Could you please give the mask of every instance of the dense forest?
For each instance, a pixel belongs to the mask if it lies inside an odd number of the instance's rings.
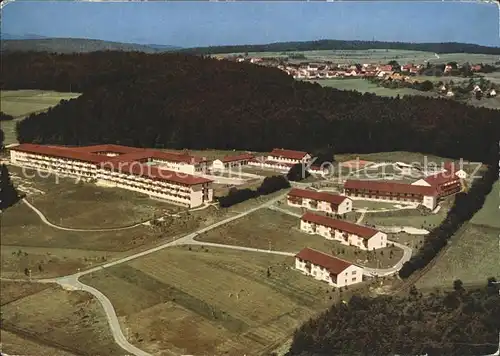
[[[20,195],[16,190],[10,178],[10,174],[6,165],[2,163],[0,166],[0,211],[3,211],[17,202],[21,199]],[[3,149],[4,133],[0,127],[0,150]]]
[[[334,50],[361,50],[378,49],[401,50],[424,51],[438,53],[467,53],[490,54],[496,55],[500,53],[500,47],[490,47],[473,44],[451,42],[445,43],[417,43],[395,42],[371,41],[362,41],[330,40],[327,39],[323,40],[299,42],[282,42],[258,45],[238,45],[218,46],[191,48],[180,50],[182,52],[201,54],[232,53],[257,52],[276,52],[299,51]]]
[[[124,43],[90,39],[76,38],[50,38],[28,39],[1,39],[1,51],[44,51],[60,53],[80,53],[111,50],[116,51],[136,51],[148,53],[154,53],[179,49],[179,47],[154,45],[145,45],[130,43]]]
[[[354,296],[345,304],[341,303],[333,306],[326,312],[317,318],[306,323],[296,331],[288,356],[359,356],[418,355],[441,356],[454,355],[459,356],[492,354],[498,349],[500,324],[500,302],[499,287],[494,278],[489,278],[487,286],[472,290],[465,290],[459,280],[455,281],[452,292],[436,292],[429,295],[424,295],[414,288],[407,297],[383,296],[373,298]]]
[[[206,148],[266,151],[276,147],[313,151],[329,147],[337,153],[354,152],[358,153],[399,150],[419,152],[486,162],[497,158],[500,129],[500,115],[498,111],[472,107],[444,99],[439,100],[416,96],[389,98],[368,94],[324,88],[317,84],[296,81],[278,69],[180,54],[148,54],[132,52],[98,52],[66,55],[33,52],[5,54],[2,61],[2,88],[7,89],[41,89],[63,91],[84,92],[79,98],[64,102],[45,113],[30,116],[18,124],[18,138],[20,142],[27,142],[78,145],[101,143],[115,143],[133,146],[202,149]]]

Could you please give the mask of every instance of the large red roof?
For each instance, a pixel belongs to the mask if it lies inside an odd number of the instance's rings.
[[[452,172],[448,171],[446,172],[440,173],[432,175],[429,176],[424,179],[427,183],[434,187],[436,187],[442,184],[449,183],[453,181],[457,181],[458,183],[458,179],[455,175],[455,172]]]
[[[222,160],[222,162],[228,163],[229,162],[233,162],[247,160],[251,160],[255,158],[254,154],[246,153],[244,154],[235,155],[229,156],[225,156]]]
[[[335,194],[323,192],[318,192],[311,190],[294,188],[287,194],[290,196],[294,196],[304,198],[312,199],[318,201],[325,201],[337,206],[341,204],[347,197]]]
[[[338,258],[318,251],[310,248],[305,248],[295,255],[296,258],[307,261],[311,263],[325,268],[331,273],[335,275],[339,274],[352,265],[352,264],[344,260]]]
[[[104,169],[113,170],[147,177],[152,179],[156,179],[175,182],[180,184],[193,185],[211,182],[211,180],[179,172],[175,172],[152,166],[142,164],[142,162],[150,158],[155,158],[173,161],[191,163],[204,161],[202,159],[182,154],[178,154],[145,149],[114,145],[104,145],[77,147],[49,146],[25,143],[11,148],[11,150],[29,153],[36,153],[48,156],[75,160],[97,164]],[[120,155],[112,157],[97,154],[92,152],[107,152],[120,153]]]
[[[280,157],[299,160],[304,158],[307,154],[307,152],[282,149],[274,148],[270,154],[270,156]]]
[[[28,143],[24,143],[17,146],[11,148],[11,150],[23,152],[27,153],[40,154],[53,157],[62,158],[66,158],[81,161],[93,163],[99,163],[108,160],[108,157],[94,154],[86,152],[81,152],[68,147],[48,146]]]
[[[382,192],[390,192],[404,194],[416,194],[426,196],[432,196],[437,195],[436,189],[433,187],[413,185],[409,184],[393,182],[378,181],[360,180],[347,180],[344,184],[344,189],[360,189],[377,191]]]
[[[345,221],[332,218],[325,216],[307,212],[302,216],[302,220],[320,225],[329,227],[350,233],[361,237],[364,239],[369,239],[380,231],[368,227],[355,224]]]

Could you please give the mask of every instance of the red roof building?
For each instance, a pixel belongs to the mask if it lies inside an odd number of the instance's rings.
[[[269,160],[278,159],[284,159],[294,161],[301,161],[307,158],[307,156],[310,156],[307,152],[290,150],[284,149],[278,149],[276,148],[272,150],[272,151],[269,155]]]
[[[434,209],[437,203],[438,192],[436,188],[427,184],[425,185],[417,185],[393,182],[361,180],[347,180],[344,184],[344,194],[354,199],[381,200],[396,201],[406,203],[416,203],[424,205],[430,209]]]
[[[313,249],[305,248],[295,255],[295,268],[307,275],[312,276],[317,280],[323,281],[335,287],[342,287],[362,282],[363,278],[363,268],[355,265],[349,262]]]
[[[346,221],[340,220],[325,216],[311,213],[308,212],[303,215],[301,219],[308,222],[338,230],[352,234],[354,234],[366,240],[372,237],[380,231],[364,226],[351,223]]]
[[[191,207],[195,207],[212,200],[213,190],[210,186],[211,180],[185,172],[199,172],[201,165],[207,160],[182,154],[177,154],[147,149],[113,145],[101,145],[81,147],[46,146],[26,143],[18,145],[10,149],[11,160],[12,164],[34,169],[40,169],[62,175],[77,177],[140,192],[157,198],[169,200]],[[188,187],[184,191],[181,187]],[[161,182],[169,183],[161,185]],[[138,182],[137,177],[141,178]]]

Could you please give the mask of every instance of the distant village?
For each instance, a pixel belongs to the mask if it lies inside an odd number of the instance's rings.
[[[416,64],[412,63],[402,64],[392,61],[387,64],[375,64],[371,63],[355,64],[336,64],[329,62],[309,62],[291,63],[283,58],[263,58],[240,55],[231,55],[227,56],[215,56],[215,58],[239,62],[247,62],[260,65],[278,68],[294,78],[300,80],[318,80],[327,79],[360,78],[368,79],[377,83],[378,85],[395,89],[395,85],[387,85],[398,81],[402,87],[411,87],[421,90],[416,84],[422,84],[422,77],[417,82],[415,76],[430,75],[425,73],[429,68],[430,64]],[[422,91],[433,90],[442,96],[455,97],[458,90],[462,95],[466,91],[477,97],[495,97],[499,89],[495,84],[484,79],[479,82],[475,82],[463,87],[452,82],[448,83],[439,82]],[[466,70],[471,77],[485,69],[483,64],[465,64],[449,63],[445,64],[435,65],[432,69],[439,67],[439,75],[445,76],[461,76]],[[500,68],[489,66],[495,70],[499,70]]]

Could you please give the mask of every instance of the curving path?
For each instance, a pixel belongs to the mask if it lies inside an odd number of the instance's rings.
[[[113,231],[117,231],[131,229],[142,225],[147,222],[138,223],[133,225],[115,228],[92,229],[72,228],[64,227],[54,224],[47,219],[43,213],[34,206],[24,197],[21,201],[34,211],[45,224],[53,228],[66,231],[81,232],[96,232]]]
[[[224,248],[289,256],[294,256],[296,253],[252,248],[240,246],[204,242],[195,240],[198,235],[241,218],[263,208],[268,208],[286,213],[291,215],[300,217],[300,214],[295,214],[284,209],[274,206],[275,203],[285,197],[286,193],[260,205],[196,231],[181,238],[135,254],[74,274],[58,278],[33,280],[13,279],[2,278],[1,280],[23,282],[29,281],[39,283],[55,283],[67,290],[83,290],[93,295],[101,304],[104,310],[109,323],[111,332],[116,343],[125,350],[132,355],[139,356],[153,356],[129,343],[123,333],[115,310],[111,302],[103,293],[96,289],[79,281],[80,277],[85,275],[139,258],[172,246],[191,245],[199,245]],[[404,253],[403,258],[393,267],[386,269],[365,268],[365,275],[372,276],[384,276],[392,274],[398,271],[401,267],[411,256],[411,249],[394,241],[394,245],[403,249]],[[42,213],[31,204],[25,200],[22,201],[36,212],[43,222],[52,227],[63,230],[72,231],[110,231],[101,229],[95,230],[86,230],[65,228],[55,225],[48,221]]]

